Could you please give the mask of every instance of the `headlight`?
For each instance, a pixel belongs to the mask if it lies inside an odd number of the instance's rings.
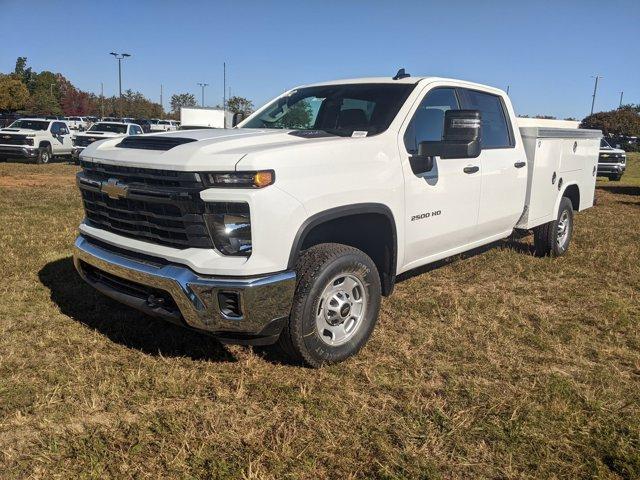
[[[225,255],[240,256],[250,256],[252,251],[251,227],[249,207],[248,203],[230,202],[223,203],[208,203],[205,218],[209,232],[213,240],[216,249]]]
[[[242,188],[263,188],[274,183],[275,179],[275,174],[273,170],[265,170],[263,171],[233,172],[220,172],[202,173],[201,175],[206,186],[213,187]]]
[[[24,143],[27,145],[33,146],[34,144],[34,138],[28,138],[28,137],[24,139]]]

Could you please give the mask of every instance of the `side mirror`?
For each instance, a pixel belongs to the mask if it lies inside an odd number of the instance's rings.
[[[244,120],[244,118],[245,118],[243,113],[235,113],[233,114],[232,123],[232,127],[234,127]]]
[[[438,156],[444,159],[449,158],[475,158],[479,156],[481,152],[481,146],[480,142],[481,134],[481,116],[479,111],[475,110],[449,110],[445,112],[443,141],[429,141],[421,142],[418,147],[418,157],[431,157]]]

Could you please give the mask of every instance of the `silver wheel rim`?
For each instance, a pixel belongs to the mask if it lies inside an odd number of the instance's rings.
[[[349,274],[344,274],[336,277],[326,286],[321,295],[316,314],[316,325],[318,334],[323,342],[331,346],[341,345],[349,341],[359,329],[363,321],[366,311],[366,291],[362,282],[356,276]]]
[[[48,151],[43,151],[42,156],[42,162],[44,163],[48,163],[49,157]]]
[[[569,235],[570,225],[570,221],[569,212],[566,210],[564,210],[561,215],[557,225],[557,238],[556,240],[558,248],[563,249],[568,239]]]

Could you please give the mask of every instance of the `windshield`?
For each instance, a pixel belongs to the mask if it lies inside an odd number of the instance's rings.
[[[302,88],[292,91],[288,95],[277,99],[266,107],[262,112],[242,125],[243,128],[260,128],[302,130],[319,130],[338,135],[351,136],[357,131],[359,136],[375,135],[387,129],[415,85],[411,84],[344,84]]]
[[[50,122],[46,121],[30,120],[20,120],[13,122],[10,126],[10,128],[17,128],[33,130],[43,131],[48,129]]]
[[[98,123],[89,128],[88,132],[94,131],[95,132],[108,132],[121,134],[125,134],[127,130],[127,125],[123,124]]]
[[[606,149],[610,149],[612,148],[607,141],[603,138],[601,141],[600,147]]]

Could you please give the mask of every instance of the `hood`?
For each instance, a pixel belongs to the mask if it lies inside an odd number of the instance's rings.
[[[234,170],[238,162],[244,157],[254,152],[287,148],[303,144],[307,145],[317,143],[349,142],[351,138],[323,135],[300,137],[289,130],[259,129],[199,129],[160,133],[155,133],[128,138],[135,139],[163,138],[169,141],[173,139],[189,139],[190,141],[165,150],[156,150],[118,147],[121,139],[106,140],[93,143],[83,151],[82,158],[86,160],[144,168],[168,169],[181,171]]]
[[[100,132],[96,131],[94,132],[84,131],[86,132],[79,133],[74,136],[79,137],[90,137],[100,139],[104,138],[123,137],[127,135],[125,134],[110,132]]]
[[[29,129],[13,128],[4,128],[0,129],[0,135],[7,134],[12,134],[27,135],[32,134],[43,133],[46,131],[33,130]]]

